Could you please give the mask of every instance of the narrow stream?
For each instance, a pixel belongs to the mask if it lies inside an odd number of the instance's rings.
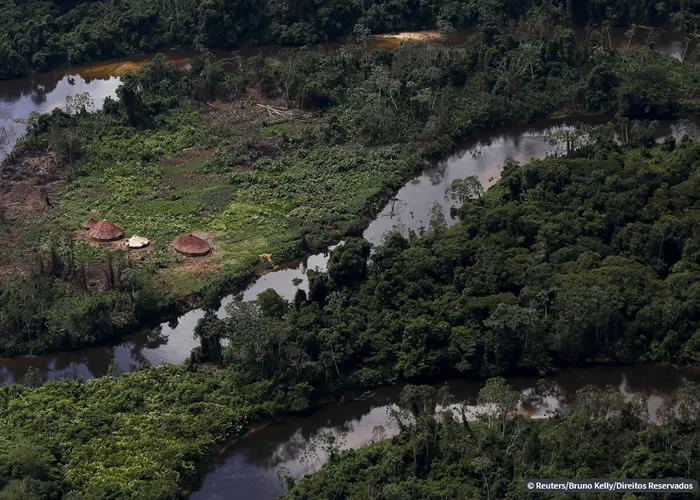
[[[98,110],[106,97],[115,97],[120,81],[120,75],[150,62],[152,55],[139,55],[109,60],[83,66],[69,66],[42,73],[35,73],[23,78],[0,81],[0,162],[26,130],[24,122],[32,112],[44,113],[65,105],[66,97],[86,92],[90,94]],[[370,36],[368,48],[372,50],[396,48],[403,43],[441,43],[439,33],[432,31]],[[658,31],[654,50],[660,53],[681,61],[685,53],[692,53],[698,42],[694,41],[686,48],[686,40],[681,33]],[[616,49],[625,47],[646,44],[648,30],[638,29],[630,43],[626,37],[624,29],[614,29],[610,35],[609,43]],[[244,46],[235,53],[244,56],[263,55],[271,57],[291,48],[280,46]],[[173,63],[181,67],[186,61],[199,55],[193,48],[160,51]],[[579,27],[574,27],[577,43],[585,44],[601,37],[598,33]],[[337,41],[324,43],[310,48],[314,50],[337,50],[348,43]],[[469,36],[469,32],[458,32],[449,35],[447,43],[460,44]],[[232,55],[232,51],[213,51],[214,57],[228,57]]]

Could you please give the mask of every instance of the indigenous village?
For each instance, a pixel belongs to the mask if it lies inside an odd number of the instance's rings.
[[[530,478],[652,480],[700,478],[700,34],[700,6],[688,1],[390,0],[304,2],[213,0],[0,0],[0,499],[523,499],[533,497],[523,486]],[[648,499],[656,493],[595,493],[603,498]],[[541,498],[562,498],[561,492],[543,492]],[[570,492],[573,498],[591,498],[591,492]]]

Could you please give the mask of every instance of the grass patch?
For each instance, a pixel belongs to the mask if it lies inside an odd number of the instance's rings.
[[[303,234],[309,231],[321,231],[324,225],[358,220],[364,206],[388,184],[404,178],[413,168],[415,159],[396,148],[366,148],[355,145],[335,146],[311,145],[301,139],[309,128],[308,124],[288,122],[262,128],[249,124],[239,127],[210,126],[202,115],[186,108],[173,110],[159,117],[160,122],[154,129],[138,130],[113,124],[108,116],[98,112],[79,123],[85,142],[83,158],[73,166],[74,177],[59,191],[56,203],[59,218],[53,219],[39,217],[25,222],[20,231],[20,248],[44,244],[50,234],[72,234],[88,217],[107,218],[125,230],[125,236],[140,235],[152,240],[150,251],[137,253],[140,264],[151,270],[171,297],[197,292],[211,281],[249,269],[263,253],[272,253],[275,263],[280,264],[298,255]],[[182,233],[204,233],[215,248],[210,256],[202,259],[185,259],[174,254],[168,245]],[[104,260],[106,252],[86,241],[79,241],[81,263]]]

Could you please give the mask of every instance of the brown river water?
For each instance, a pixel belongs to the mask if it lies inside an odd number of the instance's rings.
[[[521,162],[562,152],[562,145],[551,143],[551,135],[555,132],[574,129],[586,122],[574,119],[563,120],[546,120],[527,126],[508,127],[497,132],[473,138],[452,155],[435,164],[407,183],[396,193],[396,202],[389,202],[364,231],[364,237],[373,244],[381,244],[386,233],[395,230],[417,230],[428,225],[432,208],[437,202],[442,208],[449,226],[457,221],[449,215],[451,204],[444,195],[454,179],[477,175],[485,187],[492,185],[499,177],[503,162],[509,157]],[[202,309],[186,312],[176,320],[164,323],[153,329],[139,331],[126,336],[114,343],[45,355],[14,358],[0,358],[0,383],[11,383],[19,381],[30,367],[37,369],[48,379],[75,377],[87,379],[104,375],[113,361],[124,372],[132,371],[144,362],[155,364],[183,362],[197,344],[192,331],[204,313]],[[324,270],[328,260],[328,252],[307,257],[295,267],[284,269],[264,275],[242,293],[243,300],[254,300],[261,291],[272,288],[288,300],[292,300],[298,288],[307,289],[307,271],[311,269]],[[698,136],[697,126],[693,121],[660,122],[657,134],[659,138],[672,134],[679,138],[684,135]],[[216,314],[225,318],[227,305],[235,299],[232,295],[222,298],[222,305]]]
[[[388,438],[397,432],[397,426],[389,411],[398,409],[401,387],[392,387],[375,391],[364,399],[328,405],[308,416],[287,418],[251,433],[231,446],[219,457],[199,489],[190,498],[194,500],[221,500],[235,498],[250,500],[268,500],[283,494],[285,490],[278,479],[278,471],[297,478],[318,469],[327,457],[323,447],[324,436],[333,435],[344,449],[359,447],[381,437]],[[689,381],[700,382],[700,371],[638,365],[627,367],[601,367],[569,370],[551,378],[555,388],[553,395],[543,396],[536,391],[537,378],[511,378],[508,383],[522,392],[519,413],[534,418],[544,418],[552,411],[565,408],[575,400],[575,392],[588,384],[601,388],[612,387],[618,390],[626,401],[640,394],[646,397],[650,420],[656,420],[656,414],[678,388]],[[446,384],[455,398],[469,411],[479,410],[475,400],[484,382],[457,380]]]
[[[400,387],[381,389],[363,399],[329,405],[305,417],[290,417],[251,434],[229,447],[192,498],[205,499],[243,498],[252,500],[273,498],[284,491],[277,478],[280,469],[297,477],[318,468],[326,458],[320,444],[321,436],[328,433],[338,436],[345,447],[355,447],[369,442],[378,435],[390,436],[396,429],[388,413],[399,401]],[[563,152],[561,144],[553,143],[551,134],[575,129],[590,122],[579,119],[561,120],[543,120],[528,126],[505,127],[497,132],[472,137],[448,157],[434,164],[405,185],[369,225],[363,235],[373,244],[380,244],[386,233],[392,230],[417,230],[428,225],[434,204],[439,204],[449,225],[457,221],[449,215],[451,204],[444,195],[454,179],[476,175],[486,188],[498,180],[503,163],[509,157],[521,162]],[[204,311],[194,310],[154,329],[133,333],[111,344],[42,356],[0,359],[0,383],[17,383],[32,366],[49,379],[72,377],[87,379],[104,375],[112,361],[125,373],[143,364],[182,363],[196,344],[192,331]],[[106,96],[114,96],[123,72],[146,63],[150,58],[143,56],[104,62],[95,65],[64,69],[0,83],[0,124],[8,133],[0,133],[0,160],[24,131],[23,121],[33,111],[46,112],[64,104],[67,96],[88,91],[99,108]],[[638,393],[647,396],[651,418],[676,389],[689,380],[700,381],[700,372],[642,365],[627,367],[601,367],[570,370],[552,378],[557,388],[557,395],[543,398],[534,393],[536,379],[516,378],[509,380],[522,393],[521,412],[532,417],[543,417],[551,410],[565,407],[572,402],[576,390],[588,384],[616,387],[627,399]],[[251,300],[268,287],[290,300],[298,288],[307,287],[306,274],[309,269],[325,269],[328,257],[326,253],[309,256],[296,267],[279,270],[261,277],[242,294],[243,300]],[[432,43],[439,39],[434,32],[373,37],[371,48],[392,48],[407,40],[418,38]],[[460,380],[449,383],[452,393],[467,406],[474,406],[481,382]],[[662,33],[655,47],[660,52],[681,60],[685,47],[682,36]],[[697,125],[691,122],[676,121],[660,123],[658,138],[671,134],[677,137],[698,135]],[[172,61],[181,65],[196,54],[192,51],[179,50],[166,53]],[[243,55],[258,53],[273,55],[278,47],[243,49]],[[613,32],[611,39],[614,48],[628,43],[619,32]],[[235,299],[230,296],[224,298],[217,314],[223,318],[226,305]],[[577,37],[582,44],[589,36],[584,30],[577,30]],[[645,33],[640,31],[632,43],[643,43]],[[326,48],[333,49],[340,44],[328,44]]]
[[[151,56],[144,55],[103,61],[95,64],[80,66],[69,66],[42,73],[35,73],[23,78],[0,82],[0,161],[9,152],[16,141],[24,133],[25,127],[22,122],[33,112],[46,112],[65,105],[66,97],[88,91],[98,109],[107,96],[114,97],[120,82],[119,75],[142,66],[151,60]],[[369,49],[394,49],[404,43],[440,43],[440,35],[434,31],[425,31],[371,36],[368,42]],[[685,52],[685,39],[681,34],[670,32],[659,32],[654,49],[661,53],[680,60]],[[244,56],[257,55],[273,56],[285,48],[278,46],[253,46],[241,48],[237,53]],[[199,55],[193,48],[162,51],[176,65],[184,65],[186,61]],[[609,42],[614,48],[626,47],[628,43],[623,29],[614,29],[611,34]],[[595,35],[583,28],[575,28],[578,43],[587,43]],[[468,37],[468,32],[452,33],[448,38],[448,43],[459,43]],[[644,44],[648,32],[639,29],[632,41],[632,45]],[[313,48],[323,50],[334,50],[342,46],[344,42],[329,42]],[[213,54],[218,57],[230,56],[231,52],[218,51]],[[693,43],[686,52],[691,53],[697,42]]]

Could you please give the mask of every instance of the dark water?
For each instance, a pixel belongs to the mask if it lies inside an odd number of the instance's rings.
[[[344,449],[355,448],[382,437],[389,437],[398,430],[388,411],[397,408],[401,388],[394,387],[375,391],[368,399],[329,405],[308,416],[285,419],[258,430],[229,447],[205,479],[200,489],[191,496],[192,500],[221,500],[235,498],[250,500],[269,500],[285,492],[277,478],[280,470],[297,477],[318,469],[327,457],[323,442],[324,436],[331,435],[337,438]],[[544,398],[535,391],[536,378],[513,378],[508,382],[521,391],[520,413],[535,418],[546,417],[549,412],[560,408],[564,409],[573,402],[577,390],[589,384],[602,388],[612,386],[620,392],[626,401],[637,395],[647,396],[650,419],[655,420],[656,413],[673,394],[679,388],[688,381],[700,382],[700,372],[696,371],[642,365],[627,367],[600,367],[567,371],[551,379],[555,384],[555,394]],[[460,380],[447,384],[455,398],[467,406],[467,413],[477,410],[476,399],[483,382]]]
[[[650,30],[646,28],[637,28],[631,40],[626,36],[627,29],[621,28],[615,28],[611,31],[610,36],[595,28],[574,27],[578,44],[601,44],[606,47],[612,46],[613,49],[648,45]],[[699,43],[694,39],[688,42],[683,34],[677,32],[656,30],[655,35],[656,39],[653,44],[653,49],[659,53],[681,61],[687,60]]]
[[[434,204],[440,206],[449,225],[457,221],[449,215],[452,204],[444,195],[454,179],[477,175],[484,186],[488,187],[498,179],[503,163],[508,156],[522,162],[563,151],[562,145],[551,142],[552,133],[572,130],[584,122],[580,120],[547,121],[525,127],[506,127],[498,133],[473,137],[454,154],[429,168],[422,174],[406,184],[364,232],[365,238],[378,245],[389,230],[417,230],[428,225]],[[78,351],[14,359],[0,358],[0,383],[16,382],[33,366],[47,378],[78,377],[85,379],[104,375],[112,361],[123,371],[130,371],[144,362],[155,364],[182,362],[196,344],[192,332],[203,311],[196,310],[183,315],[177,322],[165,323],[154,330],[135,333],[112,345],[86,348]],[[114,95],[119,83],[119,74],[144,64],[151,60],[146,56],[136,56],[87,66],[71,67],[14,80],[0,82],[0,159],[3,144],[9,148],[24,131],[24,125],[15,120],[26,119],[32,111],[45,112],[64,104],[67,96],[87,91],[92,97],[96,107],[100,107],[105,97]],[[297,289],[307,287],[306,274],[308,269],[325,269],[328,253],[311,256],[297,265],[263,276],[244,293],[244,300],[254,299],[263,289],[274,288],[287,299],[292,299]],[[435,43],[439,38],[435,32],[372,37],[369,48],[393,48],[413,38]],[[684,41],[678,34],[662,34],[655,49],[679,58]],[[166,53],[171,61],[180,65],[197,54],[191,50],[178,50]],[[240,51],[245,55],[260,53],[272,55],[280,51],[280,47],[252,47]],[[659,137],[671,132],[678,136],[684,133],[680,124],[662,124]],[[615,31],[612,38],[614,47],[627,41]],[[580,29],[577,34],[582,44],[590,38],[590,34]],[[233,299],[227,296],[218,315],[225,315],[225,305]],[[640,31],[633,43],[642,43],[644,33]],[[332,50],[343,44],[335,43],[321,46]],[[467,34],[453,35],[454,41],[462,41]],[[690,136],[697,133],[695,125],[690,124]],[[222,57],[230,54],[218,53]]]
[[[466,143],[458,151],[405,184],[396,195],[396,201],[388,204],[364,232],[364,237],[373,244],[380,244],[387,232],[397,229],[404,231],[411,229],[418,230],[428,224],[432,207],[437,203],[442,209],[448,225],[457,221],[449,215],[451,202],[445,199],[445,193],[454,179],[477,175],[484,186],[488,187],[498,180],[504,161],[509,157],[521,162],[563,152],[562,143],[552,143],[552,135],[558,132],[571,131],[587,122],[570,118],[569,120],[545,120],[530,126],[508,127],[495,134],[477,137]],[[184,314],[175,322],[164,323],[154,329],[137,332],[121,339],[116,343],[34,357],[0,358],[0,383],[18,382],[32,366],[49,379],[76,377],[87,379],[105,375],[112,361],[124,372],[132,371],[142,363],[158,364],[183,362],[198,344],[193,335],[194,328],[205,311],[198,309]],[[311,269],[325,270],[328,258],[328,252],[310,256],[297,265],[262,276],[243,293],[243,300],[254,300],[261,291],[272,288],[288,300],[293,300],[297,288],[308,290],[307,271]],[[697,137],[697,124],[685,121],[660,123],[657,133],[659,138],[672,134],[678,137],[685,135]],[[226,307],[234,298],[229,296],[222,299],[222,305],[217,314],[225,318]]]
[[[0,82],[0,161],[11,150],[17,140],[24,134],[25,126],[22,122],[33,112],[46,113],[55,108],[65,106],[67,97],[88,92],[92,98],[96,109],[100,109],[106,97],[115,97],[120,81],[120,75],[127,71],[148,63],[152,58],[148,56],[136,56],[128,58],[109,60],[93,65],[67,67],[48,72],[31,74],[27,77]],[[171,62],[182,66],[186,58],[196,55],[193,50],[166,51]]]
[[[94,109],[100,109],[106,97],[115,97],[121,75],[149,63],[152,59],[152,55],[138,55],[128,57],[106,60],[95,64],[80,66],[66,66],[49,72],[35,73],[23,78],[0,81],[0,161],[9,153],[16,142],[24,133],[26,128],[24,122],[32,112],[46,113],[58,107],[65,107],[67,97],[88,92],[94,101]],[[272,45],[243,47],[235,53],[242,56],[264,55],[272,58],[292,48]],[[410,34],[400,34],[393,36],[371,36],[368,43],[368,49],[393,48],[401,45],[403,37]],[[169,61],[179,66],[185,65],[187,60],[200,56],[193,48],[161,51],[168,57]],[[307,50],[336,50],[345,44],[339,41],[325,43],[307,48]],[[435,32],[418,32],[416,38],[428,42],[440,41]],[[234,52],[228,51],[213,51],[213,55],[218,58],[224,58],[232,56]],[[450,40],[454,43],[461,41],[466,37],[465,33],[451,35]]]
[[[565,154],[566,144],[557,140],[557,134],[575,131],[586,125],[593,125],[606,122],[607,118],[584,119],[575,118],[559,120],[543,120],[532,125],[508,127],[498,133],[471,138],[455,153],[430,167],[402,187],[364,232],[364,238],[375,244],[379,244],[387,232],[399,230],[406,234],[407,229],[419,230],[429,225],[434,207],[437,203],[449,226],[458,220],[450,215],[450,208],[457,204],[445,196],[454,180],[476,175],[484,188],[488,188],[498,180],[505,160],[509,157],[520,163],[550,155]],[[698,138],[698,123],[687,121],[659,122],[656,132],[657,141],[670,134],[679,139],[685,135]]]
[[[47,379],[75,378],[88,379],[105,375],[112,364],[116,364],[123,373],[133,371],[144,363],[155,365],[166,363],[176,364],[184,362],[198,342],[194,337],[193,333],[198,321],[205,315],[203,309],[195,309],[184,314],[175,321],[165,322],[153,329],[139,331],[128,335],[111,344],[89,347],[74,351],[52,353],[47,355],[10,358],[0,358],[0,383],[7,384],[19,382],[27,373],[30,368],[37,370]],[[292,268],[270,273],[261,277],[242,294],[244,300],[254,300],[264,289],[273,288],[290,301],[299,287],[308,290],[307,270],[312,269],[324,270],[328,259],[328,252],[310,256]],[[222,299],[217,315],[223,319],[226,315],[226,307],[235,299],[232,295]],[[297,285],[292,282],[296,277],[299,281]]]
[[[65,105],[66,97],[86,92],[92,96],[96,109],[100,109],[106,96],[114,97],[120,82],[120,75],[149,62],[153,56],[142,55],[104,61],[86,66],[69,66],[45,73],[38,73],[22,78],[0,82],[0,161],[11,150],[17,139],[26,131],[23,122],[33,112],[46,112]],[[440,43],[440,35],[434,31],[371,36],[368,41],[368,49],[396,48],[403,43]],[[659,32],[654,47],[656,51],[681,60],[685,52],[691,54],[698,42],[692,42],[686,51],[686,42],[681,34],[670,32]],[[244,56],[258,55],[275,56],[288,49],[280,46],[252,46],[241,48],[237,53]],[[174,64],[183,65],[187,59],[195,57],[199,54],[193,48],[163,51]],[[604,35],[601,43],[611,44],[615,49],[629,45],[622,29],[612,30],[609,42]],[[581,28],[575,28],[578,43],[595,43],[601,39],[602,34]],[[313,50],[335,50],[343,46],[345,42],[329,42],[306,49]],[[632,40],[631,45],[644,45],[649,32],[639,29]],[[449,35],[447,43],[461,43],[470,35],[467,31]],[[232,52],[214,51],[215,57],[229,57]]]
[[[387,410],[396,407],[400,388],[379,390],[367,399],[328,406],[308,417],[286,419],[250,435],[232,447],[207,477],[201,489],[191,498],[200,499],[234,498],[269,499],[283,492],[276,477],[280,467],[297,477],[318,467],[325,460],[320,437],[329,432],[340,437],[345,447],[355,447],[395,431]],[[572,130],[583,123],[579,120],[557,121],[547,121],[527,127],[509,127],[497,133],[473,138],[456,153],[431,167],[405,185],[366,230],[364,236],[372,243],[380,243],[387,231],[416,229],[427,226],[434,204],[439,204],[449,225],[457,221],[449,215],[450,203],[444,195],[454,179],[476,174],[486,188],[498,179],[504,161],[509,156],[520,162],[562,152],[562,145],[550,141],[553,133]],[[49,379],[76,377],[86,379],[104,375],[113,362],[123,371],[131,371],[143,363],[182,363],[196,344],[192,332],[203,311],[194,310],[180,317],[176,322],[164,323],[155,329],[126,336],[114,344],[49,355],[11,359],[0,357],[0,383],[16,383],[32,366]],[[95,65],[64,69],[0,83],[0,160],[24,131],[23,121],[32,111],[45,112],[64,105],[67,96],[88,92],[99,109],[106,96],[114,96],[123,72],[146,63],[150,58],[144,56],[108,61]],[[549,410],[567,406],[577,389],[587,384],[617,387],[627,399],[636,394],[647,394],[651,417],[673,392],[687,380],[700,380],[698,373],[656,367],[640,366],[627,368],[600,368],[569,371],[555,378],[558,396],[542,399],[534,396],[535,379],[514,379],[510,382],[520,389],[523,396],[521,412],[540,418]],[[328,254],[312,255],[297,266],[265,275],[243,293],[243,298],[250,301],[266,288],[273,288],[290,300],[298,288],[307,288],[306,274],[308,269],[325,269]],[[680,60],[685,50],[683,38],[676,34],[661,33],[654,49]],[[481,384],[457,380],[449,385],[454,395],[472,406]],[[691,135],[697,136],[697,128],[693,124],[663,123],[658,137],[672,133],[679,137],[689,129]],[[404,42],[404,37],[373,37],[369,48],[392,48]],[[183,50],[168,52],[169,59],[179,65],[196,53]],[[243,56],[258,53],[274,55],[279,47],[244,49]],[[628,44],[621,32],[613,31],[611,38],[613,47],[619,48]],[[582,44],[591,39],[590,33],[578,29],[577,36]],[[225,297],[218,315],[222,317],[233,297]],[[640,30],[631,44],[644,43],[645,33]],[[434,32],[418,38],[435,42]],[[332,49],[341,44],[330,44],[324,47]]]

